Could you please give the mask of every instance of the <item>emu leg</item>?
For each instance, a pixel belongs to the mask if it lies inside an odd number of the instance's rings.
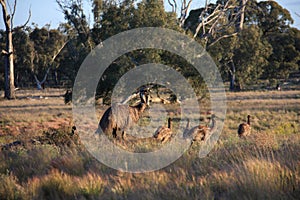
[[[126,135],[125,131],[122,131],[122,139],[125,140],[126,139]]]
[[[115,139],[117,136],[117,130],[118,129],[114,128],[112,134]]]
[[[201,139],[201,141],[205,141],[206,137],[206,134],[204,132]]]

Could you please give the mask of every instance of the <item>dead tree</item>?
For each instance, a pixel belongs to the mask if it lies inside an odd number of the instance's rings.
[[[35,75],[32,67],[32,72],[35,79],[37,85],[37,89],[40,90],[44,89],[46,80],[47,80],[47,77],[49,73],[50,69],[58,55],[59,55],[69,41],[69,40],[65,42],[64,42],[62,46],[59,48],[57,52],[55,52],[49,64],[47,65],[49,66],[46,72],[46,73],[43,78],[40,82],[36,74]],[[30,62],[34,63],[33,62],[34,55],[32,57],[32,61]]]
[[[193,13],[198,13],[198,18],[197,25],[194,31],[194,38],[199,37],[203,39],[204,43],[204,47],[207,49],[222,39],[235,36],[243,29],[244,20],[245,16],[245,11],[248,0],[242,0],[240,4],[238,4],[233,0],[229,0],[221,4],[222,3],[211,4],[209,0],[205,0],[205,6]],[[187,2],[184,0],[182,0],[181,12],[181,16],[179,20],[180,26],[186,29],[189,29],[191,25],[190,23],[186,23],[188,9],[190,9],[191,0]],[[236,27],[235,31],[229,31],[231,27]]]
[[[6,46],[4,50],[2,50],[2,53],[5,57],[5,65],[4,63],[5,71],[5,98],[10,99],[14,99],[15,97],[14,75],[14,62],[13,41],[12,31],[13,27],[13,19],[15,15],[16,10],[17,0],[14,1],[13,9],[5,0],[0,0],[0,3],[2,7],[3,20],[4,22],[6,33]],[[29,20],[31,16],[31,12],[29,10],[29,16],[27,20],[23,26],[20,27],[25,27],[29,21]],[[8,8],[10,9],[10,13],[8,12]]]

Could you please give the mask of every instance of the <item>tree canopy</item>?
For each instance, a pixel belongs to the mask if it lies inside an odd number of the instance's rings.
[[[255,81],[267,79],[286,79],[292,71],[299,70],[300,56],[300,31],[292,27],[293,19],[288,11],[274,1],[237,0],[219,0],[214,3],[188,11],[185,15],[178,17],[173,3],[173,11],[165,11],[164,1],[158,0],[144,0],[140,1],[132,0],[117,1],[111,0],[92,0],[90,10],[93,14],[92,20],[85,15],[82,0],[56,0],[65,17],[66,22],[61,24],[58,28],[54,29],[47,25],[40,28],[36,26],[16,27],[12,30],[13,34],[15,73],[15,84],[19,87],[29,87],[34,85],[34,76],[41,80],[46,73],[50,72],[46,82],[49,86],[56,87],[64,85],[71,87],[80,66],[84,59],[93,48],[108,38],[124,31],[140,27],[161,27],[175,30],[187,35],[199,42],[208,51],[215,61],[225,81],[230,81],[230,89],[245,89]],[[166,51],[154,49],[143,49],[136,51],[130,52],[115,60],[106,71],[99,83],[97,92],[99,96],[108,96],[120,77],[133,67],[147,63],[160,63],[169,65],[184,75],[192,84],[199,93],[203,92],[203,82],[201,76],[183,59]],[[4,50],[6,38],[5,30],[0,30],[0,45]],[[3,77],[4,67],[0,67],[0,82],[2,89],[4,85]],[[188,10],[188,5],[184,5],[184,11]],[[0,55],[2,61],[4,56]]]

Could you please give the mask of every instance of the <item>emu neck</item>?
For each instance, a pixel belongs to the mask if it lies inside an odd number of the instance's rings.
[[[168,118],[168,128],[171,129],[171,118]]]
[[[143,111],[144,113],[144,109],[145,110],[147,105],[145,103],[141,103],[139,104],[138,104],[137,108],[140,115]]]
[[[247,124],[250,125],[250,116],[248,116]]]
[[[213,117],[211,118],[211,122],[210,129],[213,130],[215,126],[216,121],[215,123],[215,118]]]
[[[190,120],[188,118],[187,121],[186,130],[188,130],[190,126]]]

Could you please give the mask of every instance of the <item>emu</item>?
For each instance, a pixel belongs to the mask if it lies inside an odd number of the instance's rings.
[[[99,128],[101,128],[103,132],[108,134],[112,134],[115,139],[117,136],[117,131],[122,131],[122,139],[125,139],[126,135],[125,130],[131,127],[138,122],[139,119],[141,115],[144,111],[149,105],[149,97],[148,90],[146,89],[142,89],[139,94],[140,98],[140,102],[139,104],[135,106],[121,105],[114,105],[108,108],[103,115],[99,123],[97,132],[99,132]]]
[[[241,139],[241,137],[245,137],[249,135],[250,135],[251,131],[250,119],[250,115],[248,115],[247,118],[247,123],[243,123],[239,125],[238,130],[238,135]]]
[[[191,145],[196,141],[206,141],[209,137],[210,135],[213,131],[215,127],[216,123],[215,118],[217,117],[213,114],[211,117],[211,121],[209,126],[207,126],[199,125],[194,127],[189,130],[189,119],[185,131],[183,135],[184,138],[188,138],[188,137],[192,138],[192,142]]]
[[[64,95],[64,100],[65,104],[70,104],[72,101],[72,90],[70,90],[68,89]]]
[[[168,125],[167,127],[163,126],[159,127],[156,131],[153,137],[162,142],[163,143],[165,143],[172,135],[172,127],[171,125],[172,121],[170,117],[168,119]]]

